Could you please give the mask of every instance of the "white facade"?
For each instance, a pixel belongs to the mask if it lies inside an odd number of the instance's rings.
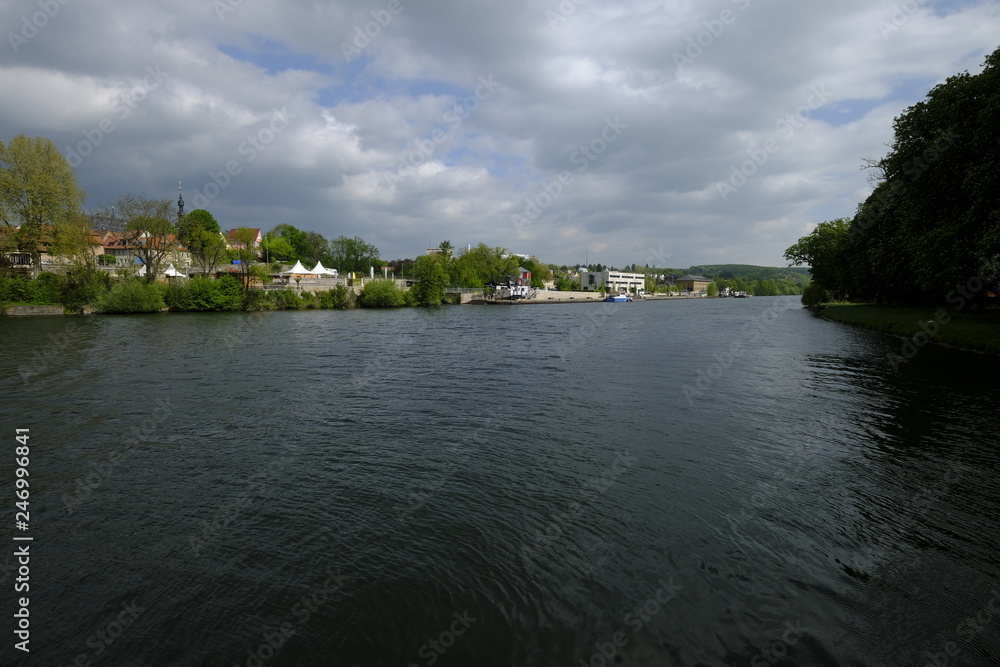
[[[645,274],[614,271],[591,272],[582,269],[580,273],[582,289],[586,291],[600,291],[603,285],[607,284],[611,292],[626,291],[632,293],[642,292],[645,288]]]

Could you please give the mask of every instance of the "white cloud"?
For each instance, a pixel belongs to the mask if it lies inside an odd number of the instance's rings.
[[[884,155],[895,115],[922,98],[929,87],[962,70],[978,71],[984,56],[998,47],[1000,11],[994,2],[928,3],[902,14],[897,3],[854,0],[831,4],[739,0],[710,3],[628,0],[612,4],[584,3],[553,21],[559,1],[421,3],[401,0],[401,10],[386,20],[388,3],[242,1],[220,15],[215,5],[193,0],[142,0],[122,6],[66,5],[25,43],[7,41],[0,65],[0,135],[48,136],[61,148],[78,148],[108,116],[115,122],[75,168],[95,207],[127,192],[173,198],[177,180],[184,180],[189,203],[235,161],[239,170],[205,204],[225,226],[289,223],[331,236],[359,235],[377,244],[386,258],[412,257],[444,238],[460,246],[481,241],[571,265],[589,259],[618,265],[646,261],[652,247],[676,266],[722,261],[781,264],[782,251],[819,220],[851,215],[868,188],[860,158]],[[717,187],[771,137],[780,144],[725,201]],[[0,4],[2,23],[17,30],[34,3]],[[511,220],[545,192],[552,198],[520,233]],[[778,123],[807,104],[819,85],[829,97],[790,128]],[[347,63],[341,45],[354,39],[357,29],[370,33],[358,57]],[[167,74],[158,86],[133,99],[150,66]],[[628,125],[613,142],[598,142],[608,118]],[[267,133],[270,119],[284,108],[290,121],[277,132]],[[491,77],[500,87],[476,98],[482,77]],[[565,169],[573,179],[552,196],[552,184]],[[134,102],[123,119],[113,110],[123,102]],[[593,159],[578,152],[593,144]]]

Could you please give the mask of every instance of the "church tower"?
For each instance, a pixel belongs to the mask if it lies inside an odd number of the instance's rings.
[[[178,208],[177,213],[177,218],[178,224],[181,222],[184,216],[184,202],[182,194],[181,180],[178,183],[179,196],[177,204]]]

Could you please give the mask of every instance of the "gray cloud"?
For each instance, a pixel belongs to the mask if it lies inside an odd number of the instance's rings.
[[[0,24],[8,29],[0,65],[0,136],[46,136],[79,157],[77,176],[95,208],[127,192],[172,198],[181,179],[190,205],[196,197],[226,226],[291,224],[329,236],[357,234],[376,244],[385,258],[412,257],[446,237],[458,246],[483,241],[559,263],[598,261],[620,265],[648,260],[652,249],[676,266],[713,262],[782,263],[781,252],[818,221],[851,214],[868,189],[860,158],[884,154],[894,116],[922,98],[931,85],[960,70],[978,71],[1000,32],[1000,14],[995,3],[874,3],[852,0],[833,5],[745,0],[712,2],[483,2],[316,2],[149,0],[122,6],[97,6],[69,0],[28,39],[24,21],[41,11],[39,2],[0,1]],[[519,228],[512,220],[535,202],[538,216]],[[600,133],[615,118],[623,126],[611,142]],[[756,154],[743,185],[730,180]],[[278,131],[269,126],[278,111],[288,120]],[[500,85],[483,95],[483,77]],[[358,49],[348,63],[344,43]],[[164,73],[150,87],[149,71]]]

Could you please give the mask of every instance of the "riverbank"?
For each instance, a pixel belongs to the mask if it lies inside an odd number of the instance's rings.
[[[1000,355],[1000,308],[991,307],[983,311],[955,310],[927,307],[920,308],[881,306],[866,304],[830,304],[817,309],[817,315],[823,319],[883,332],[902,337],[914,342],[919,347],[931,343],[946,345],[968,350]]]

